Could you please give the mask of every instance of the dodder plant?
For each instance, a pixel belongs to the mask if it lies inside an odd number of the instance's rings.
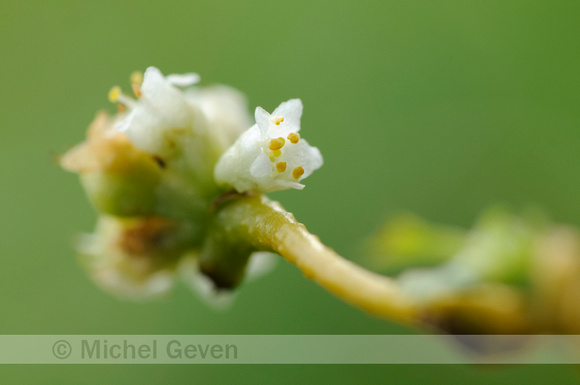
[[[88,196],[100,214],[94,234],[82,236],[77,247],[94,281],[116,295],[140,300],[160,295],[170,290],[178,274],[208,298],[223,302],[222,292],[235,289],[248,274],[262,270],[267,259],[263,252],[278,253],[310,278],[341,299],[372,314],[414,326],[460,333],[525,333],[549,331],[575,332],[580,329],[580,313],[576,305],[580,292],[580,246],[574,229],[553,227],[544,221],[517,217],[499,209],[487,214],[470,233],[430,225],[417,219],[404,218],[390,223],[373,238],[374,252],[398,264],[399,278],[391,278],[368,271],[338,256],[277,203],[266,198],[265,193],[287,189],[303,189],[302,181],[323,165],[321,153],[300,136],[301,100],[293,99],[283,103],[270,114],[258,106],[255,111],[255,125],[248,114],[245,98],[240,92],[225,86],[197,87],[198,74],[164,76],[152,66],[143,75],[136,73],[131,76],[134,99],[114,86],[108,97],[119,106],[116,116],[99,113],[89,129],[86,141],[66,153],[60,160],[63,168],[78,173]]]

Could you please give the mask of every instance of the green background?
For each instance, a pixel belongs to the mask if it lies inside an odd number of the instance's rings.
[[[274,273],[243,287],[229,312],[217,312],[206,307],[182,285],[166,300],[150,303],[124,303],[101,292],[87,278],[70,246],[73,235],[93,228],[95,216],[74,176],[58,169],[53,157],[83,139],[85,129],[98,109],[110,108],[105,95],[113,84],[128,86],[128,74],[153,64],[166,73],[200,72],[204,84],[226,83],[246,92],[252,108],[258,105],[270,110],[288,98],[299,97],[304,101],[303,135],[322,150],[326,165],[307,180],[306,190],[272,194],[326,243],[348,258],[367,264],[359,251],[362,240],[390,214],[406,209],[435,221],[468,226],[489,203],[506,202],[517,208],[530,204],[542,205],[557,221],[579,224],[580,62],[580,7],[577,1],[490,0],[486,1],[313,1],[301,0],[285,1],[11,1],[0,1],[0,334],[356,334],[415,333],[402,327],[370,317],[342,303],[303,277],[297,269],[281,260]],[[0,367],[3,383],[234,383],[450,383],[536,383],[577,381],[578,373],[571,367],[535,366],[481,368],[453,366],[37,366]]]

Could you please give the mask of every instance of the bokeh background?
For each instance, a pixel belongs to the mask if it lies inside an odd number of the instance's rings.
[[[506,202],[519,209],[531,203],[545,208],[555,220],[580,225],[580,151],[580,48],[580,4],[576,1],[487,0],[483,1],[442,0],[332,1],[301,0],[207,1],[46,1],[0,0],[0,334],[359,334],[412,333],[416,332],[369,316],[342,303],[302,277],[297,269],[281,260],[273,273],[242,288],[231,310],[223,313],[206,308],[186,287],[179,287],[169,299],[151,303],[124,303],[96,289],[79,266],[70,241],[76,233],[93,229],[95,216],[74,176],[58,169],[53,157],[83,139],[85,129],[98,109],[110,108],[106,96],[112,84],[128,85],[128,74],[154,64],[166,73],[200,72],[204,84],[225,83],[245,91],[252,107],[259,105],[271,110],[284,100],[298,96],[304,101],[303,134],[323,151],[326,165],[309,179],[305,190],[272,194],[325,242],[350,259],[366,265],[360,242],[389,215],[404,209],[436,221],[467,227],[489,203]],[[576,382],[579,376],[574,368],[557,366],[481,367],[445,366],[368,366],[17,366],[0,368],[3,381],[15,383],[67,383],[86,384],[121,383],[358,383],[372,382],[415,383],[517,383]]]

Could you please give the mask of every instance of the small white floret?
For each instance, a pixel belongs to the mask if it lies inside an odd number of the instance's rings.
[[[217,182],[224,185],[230,185],[239,192],[253,191],[262,192],[271,192],[293,188],[298,190],[305,187],[299,182],[308,176],[323,165],[322,157],[318,148],[311,146],[298,134],[303,107],[300,99],[293,99],[283,103],[271,114],[259,107],[255,111],[256,124],[242,134],[234,144],[222,156],[216,166],[214,174]]]

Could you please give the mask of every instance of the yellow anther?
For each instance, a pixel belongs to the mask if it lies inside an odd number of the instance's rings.
[[[130,76],[130,82],[133,84],[142,84],[143,80],[143,73],[139,71],[134,71]]]
[[[272,139],[270,142],[269,149],[273,151],[279,150],[283,147],[285,143],[285,139],[281,137],[275,139]]]
[[[299,179],[304,173],[305,172],[303,168],[303,167],[298,166],[300,167],[297,167],[293,170],[292,175],[294,179]]]
[[[276,157],[274,155],[270,155],[269,158],[271,161],[271,162],[275,162],[276,161]]]
[[[274,157],[280,157],[281,155],[281,151],[279,150],[274,150],[273,153]]]
[[[122,92],[120,87],[119,86],[116,86],[112,87],[108,94],[108,98],[110,102],[115,103],[119,100],[119,96],[120,97]]]
[[[284,117],[282,116],[278,116],[273,118],[273,122],[277,125],[279,125],[284,121]]]
[[[287,163],[285,162],[280,162],[276,164],[276,169],[281,173],[285,171],[287,167]]]
[[[142,94],[141,91],[141,85],[136,83],[132,83],[132,89],[134,94],[136,98],[140,98]]]
[[[298,142],[300,138],[300,135],[297,133],[290,133],[287,138],[293,144],[299,143]]]

